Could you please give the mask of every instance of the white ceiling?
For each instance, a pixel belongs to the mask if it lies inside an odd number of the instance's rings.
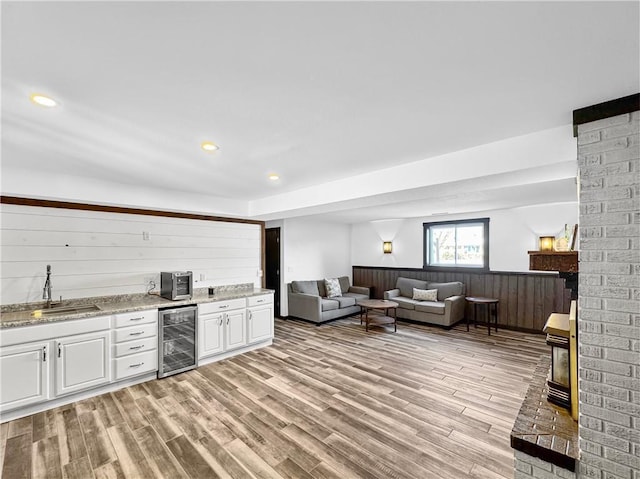
[[[124,188],[138,186],[219,197],[258,205],[277,194],[283,205],[256,217],[273,218],[299,214],[286,196],[320,185],[485,144],[571,124],[573,109],[635,93],[640,89],[639,2],[468,2],[6,2],[2,2],[2,165],[3,172],[27,168],[41,175],[67,175],[122,183]],[[484,205],[491,208],[508,207],[541,200],[534,187],[513,191],[519,183],[475,184],[473,197],[463,194],[463,179],[445,190],[459,192],[453,199],[434,185],[365,203],[345,202],[324,210],[343,221],[426,215],[440,210],[462,212]],[[549,201],[567,201],[567,176],[562,174],[539,185]],[[27,97],[36,90],[59,99],[61,107],[47,111],[30,104]],[[213,155],[199,149],[202,140],[214,140],[222,148]],[[4,193],[20,193],[19,187],[3,182]],[[282,177],[275,183],[266,178],[273,171]]]

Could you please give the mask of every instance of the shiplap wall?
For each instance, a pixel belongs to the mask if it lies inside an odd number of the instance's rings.
[[[194,287],[247,283],[261,284],[259,273],[261,266],[261,225],[254,224],[199,220],[2,204],[0,210],[0,251],[1,255],[0,290],[2,304],[41,301],[47,263],[52,265],[53,298],[74,298],[146,292],[149,279],[154,280],[159,291],[160,271],[191,270],[194,274]],[[148,232],[148,241],[143,238],[143,232]]]

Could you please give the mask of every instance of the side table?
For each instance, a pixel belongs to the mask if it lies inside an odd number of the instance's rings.
[[[474,320],[474,327],[477,327],[478,305],[486,305],[487,313],[487,318],[488,334],[491,335],[491,316],[495,317],[495,330],[498,331],[498,305],[499,301],[498,299],[482,297],[466,297],[466,300],[473,305],[474,313],[473,322]],[[466,321],[467,331],[469,331],[469,319],[467,316]]]

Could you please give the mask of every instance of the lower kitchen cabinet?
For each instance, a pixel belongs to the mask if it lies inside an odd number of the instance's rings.
[[[225,353],[236,350],[242,351],[252,344],[268,341],[273,337],[273,294],[265,294],[246,298],[200,304],[198,308],[198,360],[208,359],[205,363],[211,361],[215,356],[228,357]]]
[[[50,343],[46,342],[39,342],[3,347],[0,353],[0,411],[9,410],[49,400],[50,369],[49,364],[51,360]]]
[[[0,411],[4,415],[8,411],[18,411],[23,408],[32,408],[42,403],[79,392],[109,384],[111,380],[110,347],[111,341],[110,316],[101,316],[92,318],[48,323],[3,330],[0,336]]]
[[[225,313],[214,313],[212,314],[199,314],[198,319],[198,359],[203,358],[220,353],[224,351],[224,331],[226,319],[225,318]]]
[[[158,309],[120,313],[73,320],[54,321],[41,324],[3,329],[0,339],[0,418],[2,422],[37,412],[81,398],[116,389],[117,383],[128,384],[147,379],[158,370]],[[198,304],[198,361],[209,362],[270,344],[273,337],[273,294],[262,294]]]
[[[273,321],[274,323],[273,303],[254,307],[248,309],[248,342],[253,343],[269,339],[273,336]]]
[[[156,349],[114,359],[114,380],[119,380],[135,376],[146,373],[157,371],[158,367],[158,353]]]
[[[112,349],[113,375],[113,382],[157,371],[158,367],[158,309],[144,311],[116,314],[113,318],[113,345]]]
[[[109,359],[110,330],[59,338],[51,340],[2,347],[0,355],[0,411],[11,410],[109,383],[111,379],[111,371]],[[50,387],[55,380],[55,388],[51,392]]]
[[[56,395],[58,396],[75,392],[109,383],[111,379],[110,356],[109,352],[110,342],[110,330],[64,338],[56,340]]]
[[[225,350],[229,350],[239,348],[247,344],[246,331],[246,309],[237,310],[226,313],[225,332]]]
[[[248,334],[248,343],[250,344],[271,339],[273,336],[274,312],[273,305],[273,294],[266,294],[247,298]]]
[[[246,311],[244,308],[239,310],[233,310],[222,313],[199,313],[198,318],[198,359],[209,357],[227,351],[242,347],[247,344],[246,333]]]

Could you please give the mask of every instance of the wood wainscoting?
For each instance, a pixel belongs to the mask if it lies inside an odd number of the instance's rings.
[[[571,291],[565,287],[565,280],[553,273],[499,272],[433,272],[415,268],[401,268],[352,266],[353,285],[374,287],[374,296],[382,299],[384,291],[394,289],[398,276],[436,282],[459,281],[466,284],[466,296],[481,296],[499,299],[499,327],[516,330],[542,333],[542,329],[549,315],[554,312],[568,313],[570,309]],[[471,318],[473,314],[468,304],[464,314]]]

